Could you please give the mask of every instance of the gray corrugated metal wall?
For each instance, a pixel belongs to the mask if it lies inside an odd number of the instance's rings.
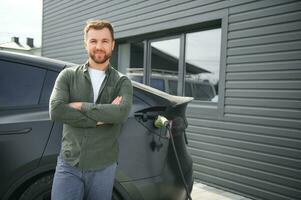
[[[189,122],[188,134],[189,140],[189,148],[194,160],[195,177],[207,183],[226,188],[258,198],[273,200],[282,199],[300,199],[301,195],[301,44],[301,1],[285,0],[276,0],[254,1],[250,0],[222,1],[214,0],[190,1],[186,0],[162,1],[144,1],[140,0],[124,1],[84,1],[44,0],[42,52],[44,56],[80,63],[85,61],[86,55],[83,45],[82,31],[85,21],[91,18],[105,18],[110,20],[115,24],[116,38],[123,38],[206,21],[223,16],[223,38],[220,100],[218,105],[207,103],[194,102],[188,107],[187,115]]]

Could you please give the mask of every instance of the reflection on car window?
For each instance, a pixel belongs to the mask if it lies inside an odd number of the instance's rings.
[[[204,82],[202,83],[198,83],[194,84],[195,98],[196,99],[198,100],[211,101],[211,99],[215,96],[215,92],[213,86],[208,82],[209,83]]]
[[[158,89],[166,92],[170,94],[177,94],[178,86],[178,80],[177,75],[178,77],[180,50],[180,38],[173,38],[175,39],[170,39],[151,42],[151,72],[150,77],[151,75],[151,81],[150,86],[154,87]],[[165,80],[169,80],[169,77],[177,77],[171,79],[177,83],[173,85],[172,91],[167,89],[164,84],[165,84]]]
[[[138,76],[133,75],[129,75],[130,79],[137,82],[142,83],[143,82],[143,78],[142,75]]]
[[[218,93],[217,89],[219,80],[220,61],[221,39],[221,28],[216,29],[208,30],[196,32],[186,34],[186,52],[185,63],[186,61],[185,85],[193,82],[193,90],[191,94],[189,90],[185,92],[185,96],[193,96],[197,100],[210,101],[214,101],[216,102],[218,98],[214,98]],[[185,86],[185,89],[188,87]]]
[[[125,74],[132,78],[131,74],[134,72],[142,73],[143,75],[143,66],[144,50],[144,46],[143,42],[134,42],[130,43],[122,44],[118,45],[119,56],[118,59],[118,69],[120,72]],[[134,80],[141,83],[142,83],[142,80],[141,82],[139,78],[138,80]]]
[[[43,85],[44,78],[46,73],[46,70],[26,65],[4,61],[0,61],[0,107],[7,106],[17,106],[34,105],[38,104],[41,90]]]
[[[150,86],[160,90],[163,91],[165,91],[164,80],[162,79],[151,78],[151,81]]]
[[[177,81],[173,80],[169,80],[168,82],[169,86],[169,93],[173,95],[177,95],[177,85],[178,85]]]

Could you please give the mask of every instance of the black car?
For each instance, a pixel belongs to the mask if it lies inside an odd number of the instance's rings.
[[[61,142],[62,123],[49,120],[48,106],[50,94],[57,76],[62,69],[74,64],[51,59],[8,52],[0,51],[0,200],[7,200],[19,199],[24,200],[31,200],[50,199],[52,181]],[[187,124],[185,113],[187,105],[193,98],[187,97],[181,97],[173,96],[142,84],[133,81],[134,95],[132,109],[127,120],[123,126],[123,131],[119,139],[119,157],[112,199],[150,200],[169,199],[175,200],[188,198],[193,186],[193,176],[192,161],[186,147],[187,143],[185,131]],[[154,122],[160,115],[168,119],[166,125],[156,129]]]

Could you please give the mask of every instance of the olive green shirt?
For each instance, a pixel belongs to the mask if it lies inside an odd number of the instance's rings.
[[[106,76],[100,88],[96,102],[93,104],[93,90],[88,70],[88,64],[67,68],[61,71],[56,80],[49,102],[49,111],[51,119],[63,122],[63,126],[62,143],[60,155],[69,164],[83,170],[100,170],[117,161],[118,157],[118,143],[117,139],[121,132],[122,124],[127,118],[132,105],[133,93],[133,88],[130,80],[116,70],[110,65],[106,71]],[[68,104],[71,102],[84,102],[80,111],[72,108]],[[123,96],[120,105],[110,104],[117,96]],[[97,122],[102,122],[106,124],[96,126]]]

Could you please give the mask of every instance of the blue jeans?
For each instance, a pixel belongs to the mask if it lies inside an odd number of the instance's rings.
[[[98,171],[83,171],[76,168],[66,163],[59,155],[58,159],[55,173],[52,187],[51,198],[53,200],[107,200],[111,200],[116,168],[117,164],[115,163],[109,166],[102,170]]]

